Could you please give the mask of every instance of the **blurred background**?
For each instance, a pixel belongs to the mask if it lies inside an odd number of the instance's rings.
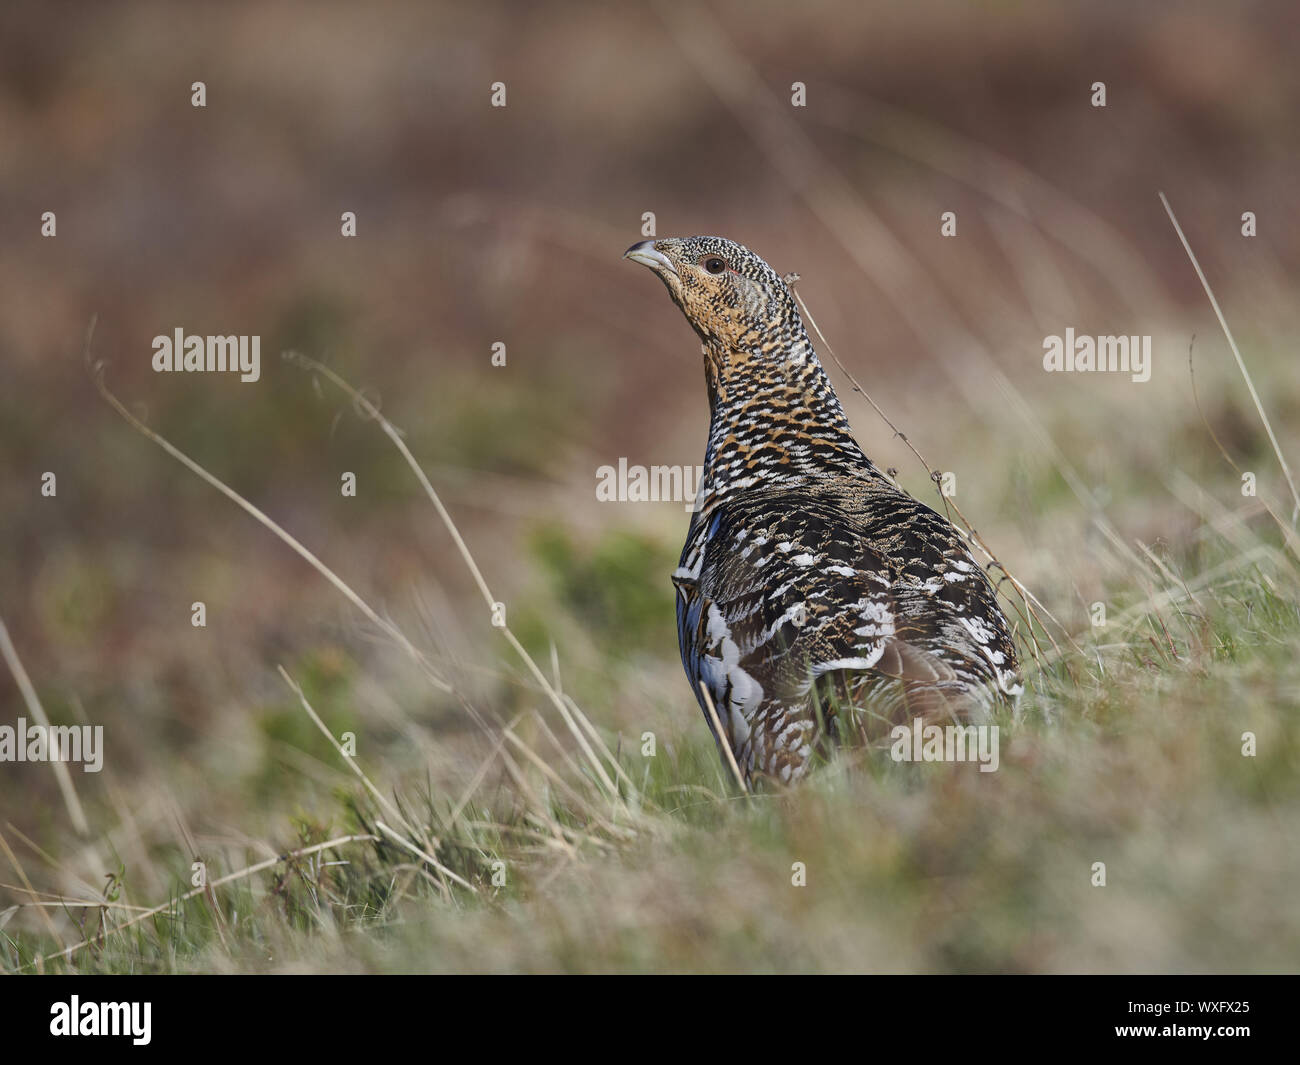
[[[281,837],[288,818],[341,780],[275,669],[281,664],[307,687],[330,726],[355,728],[395,776],[459,780],[484,746],[465,703],[503,719],[538,702],[536,689],[504,649],[448,536],[389,442],[336,389],[278,357],[289,348],[323,361],[383,406],[441,493],[516,630],[612,738],[657,728],[674,743],[700,743],[704,729],[678,664],[670,582],[688,517],[679,503],[597,503],[598,466],[701,463],[708,411],[697,341],[656,280],[620,257],[652,211],[658,236],[716,233],[747,244],[798,285],[834,350],[934,467],[957,472],[957,501],[1005,563],[1073,630],[1130,564],[1095,532],[1100,511],[1129,544],[1193,545],[1211,509],[1246,505],[1192,403],[1187,354],[1194,335],[1200,405],[1223,445],[1277,497],[1287,492],[1200,285],[1157,196],[1166,192],[1255,374],[1285,455],[1300,454],[1300,392],[1295,371],[1300,8],[1292,3],[1137,5],[1120,2],[625,4],[17,3],[0,14],[0,613],[52,718],[105,724],[107,770],[75,781],[99,825],[135,825],[115,846],[141,871],[150,839]],[[282,524],[434,654],[461,696],[440,695],[292,551],[127,425],[96,393],[81,354],[91,316],[108,387],[155,429]],[[262,336],[262,381],[151,372],[151,339],[175,330]],[[1042,338],[1069,328],[1085,334],[1152,334],[1152,380],[1042,373]],[[52,851],[76,849],[48,766],[3,765],[0,820]],[[932,503],[924,469],[831,368],[865,451]],[[26,712],[9,680],[0,681],[0,722]],[[143,893],[166,897],[166,876],[141,872]],[[192,602],[207,603],[207,628],[190,627]],[[339,495],[343,472],[358,474],[357,498]],[[356,238],[340,236],[342,212],[356,212]],[[57,497],[39,495],[43,472],[57,474]],[[957,237],[940,236],[945,211],[956,212]],[[193,82],[206,83],[206,108],[190,105]],[[491,107],[492,83],[505,83],[507,107]],[[57,237],[40,235],[45,211],[57,214]],[[806,85],[806,107],[790,106],[793,82]],[[1240,234],[1245,211],[1257,215],[1258,236]],[[1106,107],[1092,107],[1093,82],[1105,82]]]

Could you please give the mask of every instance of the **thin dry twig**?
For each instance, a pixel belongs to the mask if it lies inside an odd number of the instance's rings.
[[[50,727],[50,722],[13,644],[5,623],[0,618],[0,650],[13,676],[29,712],[48,731]],[[51,758],[50,763],[74,828],[81,837],[89,836],[89,826],[66,763],[57,758]]]
[[[408,448],[400,432],[374,404],[339,375],[316,360],[297,352],[283,352],[283,357],[321,375],[347,394],[360,412],[376,422],[397,448],[418,479],[425,493],[432,503],[478,588],[490,613],[496,616],[500,607],[450,514],[418,462]],[[585,756],[588,764],[611,798],[618,799],[619,791],[585,732],[559,692],[502,618],[498,625],[494,617],[494,627],[498,628],[557,710]],[[612,763],[617,761],[592,728],[595,743],[602,748],[603,755]]]
[[[1158,195],[1203,287],[1226,338],[1251,397],[1260,420],[1264,427],[1275,455],[1279,462],[1292,495],[1295,506],[1292,519],[1293,523],[1300,515],[1300,494],[1253,382],[1217,300],[1165,194],[1161,190]]]
[[[722,727],[711,696],[705,683],[701,680],[700,688],[708,714],[718,740],[724,751],[728,763],[742,792],[747,794],[749,789],[732,750],[731,744],[728,736]]]
[[[395,843],[419,857],[439,873],[475,894],[479,893],[476,887],[440,862],[434,857],[405,838],[381,821],[375,821],[376,827]],[[445,896],[447,900],[452,900],[448,889]]]
[[[4,836],[0,833],[0,847],[8,858],[11,865],[23,883],[24,889],[34,903],[39,902],[38,894],[31,883],[21,863],[10,847]],[[39,909],[40,914],[52,938],[57,941],[61,941],[51,919],[44,909]]]
[[[1193,333],[1188,350],[1188,369],[1194,404],[1204,427],[1222,457],[1241,478],[1245,472],[1231,456],[1211,425],[1201,404],[1195,378],[1193,355],[1195,337]],[[1274,511],[1268,500],[1257,494],[1257,499],[1281,531],[1288,546],[1295,555],[1300,559],[1300,535]]]
[[[105,401],[125,419],[130,426],[150,440],[192,472],[231,500],[271,531],[306,561],[373,623],[399,645],[421,668],[430,682],[441,691],[452,692],[454,688],[441,677],[428,660],[396,626],[376,613],[358,594],[298,540],[262,511],[142,422],[124,406],[104,383],[104,363],[89,361],[89,351],[95,323],[92,318],[86,341],[87,361],[96,387]]]
[[[419,835],[396,806],[377,788],[352,757],[338,741],[314,710],[302,689],[282,666],[277,666],[278,672],[299,700],[303,708],[317,727],[334,747],[339,755],[381,806],[412,835]]]
[[[1042,652],[1033,624],[1034,620],[1056,650],[1060,652],[1059,644],[1041,618],[1045,617],[1057,627],[1076,652],[1082,651],[1064,625],[999,561],[976,531],[954,500],[940,493],[940,498],[950,521],[955,510],[967,537],[989,560],[990,567],[999,570],[1017,593],[1028,614],[1027,618],[1013,602],[1013,607],[1025,623],[1029,644],[1037,660]],[[861,395],[891,430],[908,448],[925,469],[928,477],[937,487],[941,476],[937,468],[932,467],[916,447],[862,386],[838,356],[821,330],[807,305],[793,283],[799,279],[797,274],[787,275],[787,282],[806,319],[821,343],[822,347],[848,379],[855,392]]]

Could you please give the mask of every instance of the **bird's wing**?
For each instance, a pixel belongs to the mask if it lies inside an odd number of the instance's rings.
[[[898,600],[900,567],[872,543],[836,502],[794,493],[765,493],[722,504],[702,525],[697,568],[690,565],[690,541],[677,577],[679,592],[679,632],[686,671],[697,688],[702,680],[721,714],[722,709],[752,711],[762,702],[806,702],[813,687],[846,674],[903,681],[903,690],[953,686],[960,680],[950,664],[927,648],[919,624],[901,611]]]
[[[892,599],[896,612],[895,637],[925,650],[952,671],[959,685],[982,697],[996,691],[1003,697],[1017,696],[1022,688],[1015,642],[988,575],[975,561],[959,533],[947,519],[884,481],[842,496],[845,512],[860,535],[891,561],[894,572]]]

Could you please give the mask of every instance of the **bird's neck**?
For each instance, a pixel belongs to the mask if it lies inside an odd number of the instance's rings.
[[[705,362],[711,412],[711,420],[698,508],[707,509],[735,492],[790,483],[804,483],[843,475],[880,476],[854,439],[847,417],[806,335],[776,351],[741,351],[705,345]]]

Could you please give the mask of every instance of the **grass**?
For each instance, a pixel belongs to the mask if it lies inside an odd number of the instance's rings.
[[[1167,616],[1146,615],[1127,633],[1108,634],[1091,665],[1076,662],[1075,677],[1040,673],[1019,721],[1004,720],[1002,766],[984,775],[969,765],[904,766],[875,751],[854,766],[840,758],[795,793],[736,798],[699,726],[646,759],[627,744],[619,762],[634,786],[611,795],[591,772],[531,772],[522,746],[501,744],[483,780],[511,779],[516,787],[480,787],[467,802],[410,790],[393,802],[360,786],[342,789],[326,823],[301,819],[291,856],[238,876],[250,851],[233,845],[212,858],[212,873],[237,876],[42,967],[97,972],[319,969],[379,971],[578,970],[929,970],[986,971],[1287,969],[1299,945],[1289,884],[1300,870],[1293,838],[1300,802],[1297,780],[1300,613],[1293,594],[1273,591],[1283,574],[1237,559],[1236,572]],[[48,934],[6,938],[6,965],[19,970],[55,947]],[[378,827],[387,819],[410,826],[436,856],[436,867]],[[82,911],[78,928],[93,932],[126,916],[106,901],[102,912]],[[156,858],[180,886],[188,881],[189,855],[174,848]],[[1242,733],[1257,736],[1257,755],[1242,757]],[[1106,886],[1093,887],[1094,862],[1106,863]],[[796,861],[807,868],[807,885],[791,885]]]
[[[1300,861],[1292,827],[1300,821],[1300,661],[1300,605],[1294,561],[1261,513],[1209,521],[1178,546],[1136,545],[1106,577],[1107,625],[1081,628],[1039,658],[1017,716],[1004,716],[1000,770],[982,775],[972,764],[895,764],[884,749],[839,756],[796,791],[742,795],[684,696],[659,665],[610,655],[602,639],[589,640],[596,676],[579,676],[582,705],[564,685],[560,656],[532,655],[507,624],[493,628],[509,657],[500,674],[517,696],[483,710],[456,689],[456,677],[316,559],[322,574],[416,665],[437,696],[459,701],[481,724],[455,784],[400,747],[412,733],[397,727],[377,758],[353,756],[344,739],[351,728],[364,735],[356,670],[326,653],[281,670],[285,698],[267,713],[264,738],[277,763],[316,783],[308,804],[294,812],[289,791],[262,772],[262,801],[279,802],[290,831],[279,842],[141,829],[124,817],[64,858],[22,840],[2,842],[20,883],[5,885],[17,901],[1,914],[5,968],[41,972],[346,971],[1189,971],[1290,969],[1300,944],[1293,892]],[[662,604],[634,572],[655,555],[643,538],[615,531],[584,557],[563,535],[546,528],[533,541],[549,587],[531,615],[572,617],[570,634],[613,626],[628,637],[651,633]],[[348,393],[405,456],[451,534],[489,612],[495,595],[398,430],[327,368],[299,360]],[[136,426],[301,553],[307,548],[142,425]],[[32,860],[86,885],[80,892],[42,893]],[[592,578],[633,583],[627,603],[589,597]],[[195,859],[205,862],[206,884],[195,886]]]

